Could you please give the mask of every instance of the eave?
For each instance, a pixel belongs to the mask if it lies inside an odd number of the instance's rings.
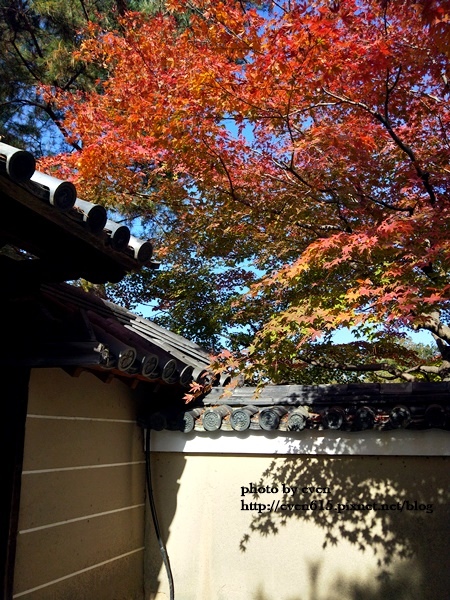
[[[115,251],[108,243],[107,235],[96,235],[88,231],[82,224],[67,214],[59,211],[52,206],[45,203],[26,189],[3,176],[0,176],[0,200],[2,208],[2,217],[0,227],[0,240],[2,244],[11,244],[38,257],[32,264],[22,265],[27,271],[27,276],[40,281],[61,281],[82,278],[95,283],[118,282],[128,273],[141,267],[136,260],[124,253]],[[18,272],[17,278],[22,278]]]
[[[267,386],[261,390],[245,386],[227,390],[220,387],[213,387],[202,399],[191,406],[164,408],[151,415],[148,421],[150,427],[156,430],[164,430],[206,432],[221,431],[235,433],[243,431],[302,432],[317,430],[363,431],[370,430],[387,431],[397,429],[419,430],[436,428],[450,431],[450,383],[429,383],[413,382],[404,384],[361,384],[304,386],[298,385]]]
[[[19,366],[35,368],[62,368],[75,377],[83,371],[89,371],[107,384],[116,378],[132,388],[141,387],[145,399],[151,399],[151,403],[180,401],[187,392],[191,382],[205,372],[209,364],[209,355],[197,345],[123,308],[76,287],[65,284],[43,284],[39,289],[12,301],[2,301],[2,310],[14,327],[4,336],[0,351],[0,363],[4,366]]]

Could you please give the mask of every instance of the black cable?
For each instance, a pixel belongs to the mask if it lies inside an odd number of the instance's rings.
[[[148,497],[155,531],[157,537],[162,559],[166,569],[169,584],[170,594],[170,600],[174,600],[174,583],[169,558],[164,542],[161,535],[157,516],[156,507],[154,501],[151,476],[150,459],[150,427],[146,427],[146,432],[145,447],[146,477]]]

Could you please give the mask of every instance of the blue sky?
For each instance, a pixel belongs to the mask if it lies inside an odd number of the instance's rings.
[[[414,332],[408,329],[407,333],[414,343],[430,344],[434,346],[434,341],[431,333],[427,331],[423,331]],[[351,330],[347,329],[341,329],[333,334],[333,340],[337,343],[348,343],[357,340],[352,334]]]

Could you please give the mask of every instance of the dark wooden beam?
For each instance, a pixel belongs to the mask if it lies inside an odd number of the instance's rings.
[[[0,242],[17,246],[42,260],[44,268],[58,275],[58,281],[71,280],[77,275],[95,283],[119,282],[126,274],[141,267],[136,260],[125,252],[116,251],[108,242],[109,238],[105,231],[95,235],[81,222],[35,196],[29,191],[4,176],[0,176],[0,204],[1,208],[0,233]]]
[[[30,370],[26,368],[0,366],[0,377],[3,399],[2,405],[3,409],[1,421],[1,436],[4,446],[3,454],[4,458],[3,480],[1,496],[3,496],[1,516],[1,554],[3,599],[8,600],[12,598],[13,590],[14,570],[20,501],[21,476],[22,472],[25,432],[28,398],[28,390]]]

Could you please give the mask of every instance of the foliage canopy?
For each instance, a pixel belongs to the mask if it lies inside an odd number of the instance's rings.
[[[141,284],[151,291],[160,284],[161,307],[189,315],[189,305],[205,291],[210,300],[204,307],[209,319],[204,338],[228,326],[232,340],[222,359],[257,380],[329,381],[329,372],[379,373],[386,378],[449,377],[450,329],[447,324],[450,254],[449,185],[450,131],[449,92],[449,2],[412,2],[408,0],[295,0],[248,5],[238,1],[170,0],[159,14],[125,13],[114,32],[90,20],[75,60],[86,67],[103,70],[92,88],[76,90],[50,85],[42,89],[43,97],[63,113],[67,139],[81,150],[43,161],[46,168],[62,168],[71,173],[85,196],[117,207],[130,217],[141,216],[148,232],[156,237],[161,259],[170,261],[176,275]],[[434,334],[439,352],[425,359],[401,341],[403,328],[426,329]],[[332,343],[332,333],[343,327],[352,327],[361,340],[345,345]],[[189,21],[181,28],[175,15],[189,9]],[[220,285],[216,301],[208,280]]]
[[[45,100],[39,91],[39,85],[48,84],[62,90],[91,89],[95,81],[102,73],[101,67],[85,64],[76,59],[73,54],[83,41],[83,30],[89,22],[96,22],[106,29],[115,29],[119,26],[118,19],[128,9],[132,8],[152,12],[162,3],[155,0],[0,0],[0,134],[4,142],[21,146],[25,145],[37,155],[48,154],[65,147],[64,139],[61,133],[66,134],[62,124],[63,115],[55,104]]]

